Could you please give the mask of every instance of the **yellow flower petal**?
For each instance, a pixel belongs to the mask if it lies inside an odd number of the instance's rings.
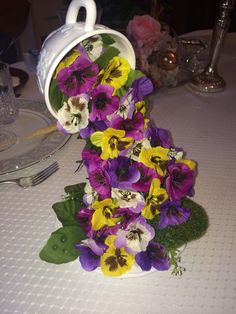
[[[100,260],[101,262],[101,269],[104,274],[104,275],[111,276],[120,276],[131,270],[132,267],[134,263],[134,256],[130,254],[123,248],[118,249],[114,247],[109,247],[106,252],[102,255]]]
[[[93,214],[91,223],[94,230],[100,230],[102,227],[107,226],[111,226],[109,227],[115,226],[115,224],[122,218],[115,218],[114,219],[113,214],[116,208],[116,204],[113,204],[112,199],[105,199],[101,201],[95,201],[92,205],[91,207],[93,208],[95,212]]]
[[[77,58],[78,57],[80,56],[80,52],[76,49],[74,49],[72,54],[67,57],[59,63],[56,69],[55,75],[54,77],[55,79],[59,71],[63,68],[67,67],[73,63]]]
[[[100,147],[102,144],[103,132],[97,131],[99,132],[94,132],[90,137],[90,139],[93,145],[94,144],[96,146]]]
[[[155,169],[158,174],[162,176],[164,176],[166,172],[166,163],[169,159],[169,158],[168,154],[169,150],[168,148],[164,148],[160,146],[156,146],[158,147],[147,148],[149,149],[143,148],[142,149],[139,156],[139,161],[141,162],[148,167],[151,168]]]
[[[197,166],[196,162],[192,160],[181,159],[181,160],[176,161],[179,163],[183,163],[187,165],[190,169],[190,170],[194,170]]]

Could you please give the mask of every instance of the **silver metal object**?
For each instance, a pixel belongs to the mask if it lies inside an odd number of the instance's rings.
[[[49,177],[59,169],[58,163],[56,162],[55,162],[49,166],[38,173],[31,176],[18,178],[17,179],[13,179],[0,181],[0,184],[7,183],[13,183],[17,184],[21,187],[25,188],[30,187],[37,185],[41,183]]]
[[[220,51],[226,34],[228,30],[230,23],[230,15],[232,8],[233,10],[235,0],[222,0],[222,1],[219,7],[220,8],[220,12],[215,24],[213,31],[210,50],[209,55],[209,62],[205,69],[202,73],[195,75],[190,82],[189,85],[192,89],[202,92],[215,92],[224,91],[226,84],[223,78],[218,74],[217,67],[217,63],[220,55]]]

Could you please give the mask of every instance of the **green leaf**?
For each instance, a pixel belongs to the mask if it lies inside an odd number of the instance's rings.
[[[82,198],[84,194],[84,190],[86,183],[81,183],[77,184],[68,186],[66,186],[64,190],[65,190],[66,194],[69,194],[72,198],[76,198],[78,200],[82,200]]]
[[[67,96],[63,95],[59,88],[58,89],[57,81],[56,79],[52,79],[49,90],[49,96],[50,102],[53,108],[57,111],[62,107],[63,103],[63,101],[67,100],[68,98]]]
[[[156,232],[155,240],[160,243],[161,243],[169,250],[178,248],[191,241],[198,239],[204,235],[208,227],[209,222],[208,221],[208,217],[204,209],[200,205],[189,199],[185,198],[183,201],[182,206],[187,208],[191,208],[191,215],[187,222],[183,224],[176,226],[170,226],[166,228],[162,229],[157,228],[158,219],[150,221],[150,223],[154,228]]]
[[[108,47],[108,48],[105,53],[100,56],[100,57],[95,60],[95,63],[97,63],[100,69],[104,69],[108,64],[110,60],[114,57],[119,55],[120,51],[117,48],[113,47]]]
[[[100,34],[100,35],[102,38],[103,43],[106,45],[113,45],[111,44],[115,43],[115,41],[110,35],[106,34]]]
[[[79,255],[79,251],[75,249],[75,244],[81,242],[81,240],[85,239],[86,235],[85,234],[80,227],[76,226],[66,226],[59,229],[52,233],[49,239],[46,244],[40,252],[39,255],[41,259],[47,262],[52,263],[58,264],[65,263],[75,260]]]
[[[64,226],[78,225],[79,224],[77,220],[75,218],[76,213],[80,210],[81,206],[81,204],[78,200],[74,199],[67,199],[67,200],[53,204],[52,209],[53,207],[54,212],[55,212],[58,219],[62,224]]]
[[[125,85],[127,90],[132,85],[133,81],[145,75],[143,74],[145,73],[140,72],[142,71],[136,70],[131,69],[129,73],[128,78]]]

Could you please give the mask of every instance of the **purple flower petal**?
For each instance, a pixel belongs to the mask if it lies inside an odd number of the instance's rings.
[[[162,229],[172,225],[179,225],[186,222],[189,218],[191,214],[191,209],[187,208],[181,206],[181,202],[179,201],[174,202],[168,201],[167,201],[162,204],[161,204],[159,208],[160,212],[160,218],[158,224],[158,228]]]
[[[134,97],[136,100],[137,101],[143,100],[143,98],[152,92],[154,88],[153,89],[153,84],[151,80],[145,76],[141,76],[143,77],[137,79],[133,82],[131,87],[134,89]]]

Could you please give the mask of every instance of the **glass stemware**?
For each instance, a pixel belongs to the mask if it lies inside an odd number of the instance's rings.
[[[0,61],[0,151],[4,151],[16,143],[17,139],[17,135],[8,128],[4,128],[4,125],[12,124],[16,119],[18,115],[18,110],[16,106],[15,95],[13,89],[12,82],[9,70],[9,65],[5,63]]]

